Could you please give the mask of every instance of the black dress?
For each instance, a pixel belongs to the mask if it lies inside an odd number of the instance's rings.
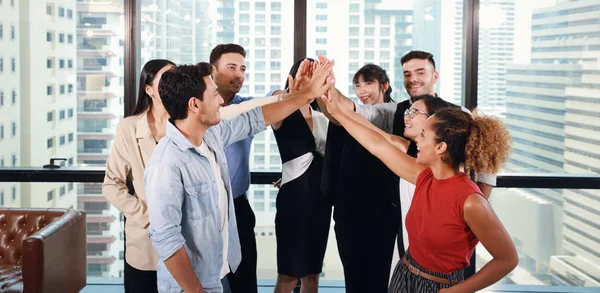
[[[311,274],[321,274],[330,226],[332,208],[320,189],[323,156],[316,151],[315,138],[299,109],[285,119],[281,127],[274,132],[283,165],[282,184],[277,195],[275,225],[277,240],[277,256],[278,274],[301,278]]]
[[[322,185],[322,189],[334,203],[334,210],[335,230],[339,253],[343,266],[346,292],[365,292],[382,293],[387,292],[395,241],[400,227],[401,215],[399,207],[399,178],[377,158],[371,154],[365,149],[341,127],[329,124]]]

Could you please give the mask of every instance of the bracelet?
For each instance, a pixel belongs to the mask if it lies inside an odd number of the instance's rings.
[[[284,98],[283,97],[284,94],[282,93],[280,94],[279,95],[278,102],[283,101]]]

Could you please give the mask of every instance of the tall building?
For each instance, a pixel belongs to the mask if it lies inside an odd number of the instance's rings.
[[[336,87],[353,100],[358,101],[355,94],[354,85],[352,81],[355,73],[363,66],[369,63],[377,64],[387,71],[393,89],[392,96],[395,100],[403,99],[403,93],[404,89],[402,68],[398,66],[401,57],[413,48],[413,18],[412,1],[377,1],[349,0],[332,2],[328,1],[314,0],[308,2],[307,15],[316,17],[307,23],[307,51],[310,57],[321,53],[338,60],[347,60],[347,64],[334,68],[337,77]],[[346,42],[348,46],[339,46]],[[349,30],[341,29],[345,27]]]
[[[597,106],[600,86],[600,40],[598,36],[600,15],[600,3],[596,0],[558,1],[554,7],[538,9],[533,12],[531,28],[531,63],[523,65],[508,65],[506,72],[506,123],[513,137],[513,155],[507,167],[509,171],[568,173],[576,174],[598,172],[599,154],[596,146],[600,122],[600,111]],[[552,208],[546,214],[544,226],[552,229],[536,230],[536,236],[522,233],[515,243],[531,243],[533,237],[538,237],[544,233],[548,235],[546,249],[554,249],[542,255],[531,252],[523,254],[531,261],[519,264],[534,273],[546,275],[545,281],[554,284],[580,286],[598,286],[600,273],[600,239],[593,235],[600,235],[600,229],[596,224],[600,219],[600,192],[588,190],[522,189],[524,202],[550,204]],[[522,227],[517,227],[510,233],[522,231]]]
[[[124,72],[123,51],[123,10],[123,1],[87,1],[77,2],[76,18],[77,38],[77,59],[77,99],[73,99],[77,104],[77,163],[81,165],[105,165],[113,143],[117,123],[123,118],[123,76]],[[124,246],[123,237],[115,237],[122,233],[119,211],[107,202],[102,193],[102,183],[87,183],[77,185],[78,207],[86,211],[88,222],[88,276],[101,277],[118,277],[122,275],[123,261],[117,261],[117,255],[122,259]]]
[[[516,0],[481,0],[480,7],[478,82],[478,108],[485,113],[490,115],[503,116],[506,110],[505,102],[506,90],[506,75],[507,65],[513,62],[514,56],[515,16]],[[462,67],[463,53],[463,20],[464,0],[455,0],[454,5],[455,12],[454,23],[453,74],[452,98],[446,99],[452,102],[461,104],[462,99],[462,82],[461,78],[465,69]]]
[[[429,52],[433,55],[435,60],[437,61],[436,68],[438,72],[443,72],[442,58],[446,58],[446,56],[442,56],[442,44],[443,40],[442,35],[442,0],[426,0],[422,1],[413,1],[413,47],[414,50],[419,50]],[[441,94],[441,82],[436,83],[436,92]],[[396,67],[400,65],[400,63],[396,63]]]
[[[21,60],[20,45],[21,36],[20,19],[20,3],[14,3],[10,4],[6,1],[0,9],[0,167],[4,167],[17,166],[21,165],[21,118],[20,108],[22,103],[20,77],[21,72],[20,65]],[[0,206],[20,206],[19,200],[20,184],[4,183],[0,183]],[[45,42],[42,38],[38,43]]]

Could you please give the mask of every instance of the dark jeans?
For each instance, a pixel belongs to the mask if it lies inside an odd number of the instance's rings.
[[[235,273],[231,273],[227,275],[228,280],[231,288],[231,292],[236,293],[257,293],[257,251],[255,234],[254,229],[256,222],[255,215],[250,205],[246,195],[234,199],[234,207],[237,220],[238,232],[240,240],[242,259],[240,264]]]

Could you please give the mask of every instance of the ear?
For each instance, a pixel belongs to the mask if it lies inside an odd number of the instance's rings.
[[[438,81],[439,75],[439,74],[436,70],[434,73],[434,84]]]
[[[188,101],[188,111],[192,111],[190,112],[195,113],[199,112],[200,106],[199,104],[200,100],[195,97],[191,97]]]
[[[448,145],[447,146],[446,142],[442,142],[438,144],[436,148],[436,153],[437,155],[441,155],[445,153],[447,151]]]
[[[154,90],[150,85],[146,85],[145,88],[146,95],[147,94],[151,97],[155,96],[154,95]]]
[[[389,90],[389,82],[386,82],[382,84],[382,88],[384,93],[387,92],[388,88]]]

